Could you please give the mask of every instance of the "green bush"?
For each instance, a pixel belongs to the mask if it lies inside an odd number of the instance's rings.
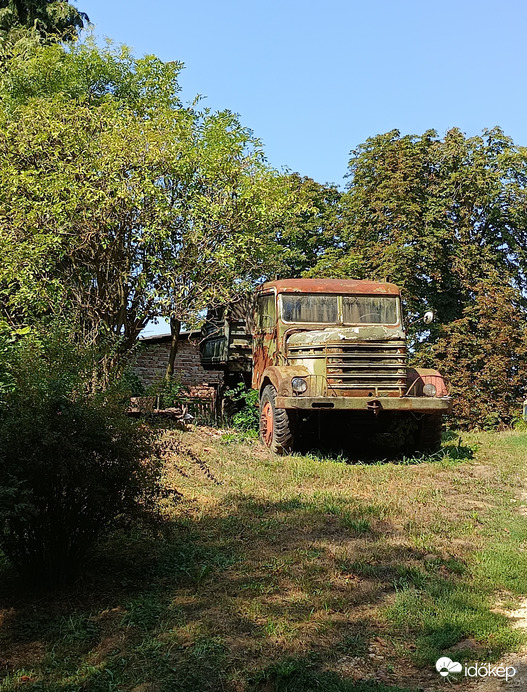
[[[259,421],[260,417],[259,410],[259,395],[257,390],[247,389],[244,384],[240,383],[234,387],[225,391],[224,398],[229,400],[230,406],[231,414],[227,416],[227,422],[236,429],[243,432],[257,432],[259,429]]]
[[[38,339],[31,335],[21,338],[11,350],[8,361],[4,358],[2,366],[14,385],[4,394],[0,403],[0,546],[11,563],[25,576],[49,586],[56,586],[72,580],[78,575],[89,548],[108,527],[132,519],[152,506],[158,491],[159,467],[152,450],[151,433],[124,415],[126,392],[117,385],[104,391],[96,391],[94,374],[98,361],[97,354],[71,345],[63,334]]]
[[[132,367],[128,367],[124,369],[121,380],[121,382],[124,388],[130,392],[130,396],[137,397],[146,396],[146,389],[140,376],[134,371]]]

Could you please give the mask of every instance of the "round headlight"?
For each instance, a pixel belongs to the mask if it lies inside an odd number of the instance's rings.
[[[300,394],[304,393],[307,389],[307,383],[305,379],[300,377],[294,377],[291,382],[292,388],[296,394]]]
[[[435,385],[428,383],[423,386],[423,394],[428,397],[432,397],[436,396],[437,390],[435,386]]]

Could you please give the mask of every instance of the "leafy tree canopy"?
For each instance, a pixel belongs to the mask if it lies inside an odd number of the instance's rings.
[[[0,41],[5,39],[10,33],[24,28],[34,30],[43,41],[53,41],[60,40],[69,41],[78,37],[79,32],[90,21],[86,13],[79,11],[76,7],[65,0],[0,0]]]
[[[105,333],[120,339],[125,350],[131,346],[146,323],[155,316],[168,315],[191,324],[205,307],[226,301],[265,273],[266,263],[276,250],[272,239],[289,206],[282,178],[266,165],[259,140],[230,112],[213,113],[180,103],[178,79],[181,63],[164,63],[152,56],[136,60],[126,48],[97,48],[92,42],[66,48],[56,45],[34,47],[29,58],[15,55],[9,61],[0,87],[0,224],[4,230],[0,238],[0,251],[6,260],[0,269],[0,289],[4,319],[13,326],[21,326],[42,315],[63,315],[76,324],[83,340],[98,339]]]
[[[360,262],[354,250],[344,238],[344,224],[342,212],[342,193],[333,185],[323,185],[310,178],[294,173],[286,177],[290,199],[294,202],[291,211],[278,235],[278,240],[281,251],[280,264],[277,268],[277,275],[285,277],[338,278],[346,278],[360,272]]]
[[[352,153],[349,188],[345,197],[347,240],[362,253],[365,269],[369,275],[392,280],[404,287],[410,309],[417,314],[421,312],[419,304],[425,301],[438,311],[440,321],[450,321],[461,314],[464,304],[472,295],[471,285],[478,277],[483,279],[497,267],[504,283],[512,282],[519,289],[525,286],[527,265],[525,219],[527,158],[525,149],[517,147],[498,127],[480,137],[465,138],[459,130],[451,130],[442,141],[432,130],[419,137],[402,136],[396,131],[372,138]]]

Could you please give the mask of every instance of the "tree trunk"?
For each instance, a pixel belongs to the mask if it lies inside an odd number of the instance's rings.
[[[171,317],[170,320],[171,337],[169,358],[165,374],[165,379],[168,380],[174,375],[174,364],[178,346],[181,322],[175,318]]]

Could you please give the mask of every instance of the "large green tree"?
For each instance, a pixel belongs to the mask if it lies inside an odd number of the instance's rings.
[[[435,310],[437,319],[430,329],[419,322],[409,330],[415,335],[414,354],[416,361],[432,365],[434,353],[441,358],[445,373],[452,383],[460,420],[464,424],[510,423],[518,409],[521,396],[521,382],[527,382],[522,360],[524,352],[527,285],[527,150],[515,145],[498,127],[479,136],[467,138],[457,129],[450,130],[442,140],[431,130],[420,136],[401,136],[398,130],[374,137],[351,153],[349,188],[343,199],[346,223],[345,240],[361,257],[362,271],[370,278],[393,281],[401,286],[410,318],[417,318],[428,306]],[[489,369],[496,368],[496,353],[504,360],[494,379],[489,376]],[[495,387],[498,380],[502,382],[500,391]],[[436,343],[438,348],[431,351],[429,346]]]
[[[205,307],[227,301],[264,273],[266,257],[274,251],[273,235],[287,205],[282,178],[266,166],[260,144],[231,112],[214,113],[180,103],[178,79],[181,63],[164,63],[152,56],[136,60],[126,48],[98,48],[90,42],[67,49],[58,45],[38,46],[30,56],[16,56],[9,61],[0,92],[0,251],[4,259],[0,272],[0,292],[3,317],[15,328],[43,315],[62,316],[72,322],[84,341],[112,337],[120,341],[122,351],[131,347],[147,322],[158,315],[172,316],[174,323],[194,321]]]

